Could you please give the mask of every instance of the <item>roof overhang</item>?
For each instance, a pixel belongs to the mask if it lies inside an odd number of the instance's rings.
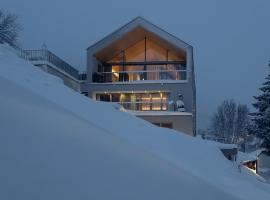
[[[160,45],[170,51],[177,52],[184,56],[188,50],[193,48],[188,44],[158,27],[146,20],[140,17],[138,17],[133,20],[107,36],[101,40],[86,49],[93,55],[98,59],[107,60],[118,54],[123,50],[133,45],[142,40],[146,37]]]

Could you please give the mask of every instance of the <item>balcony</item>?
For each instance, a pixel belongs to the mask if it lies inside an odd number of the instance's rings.
[[[169,107],[169,102],[159,101],[161,102],[115,102],[123,106],[126,110],[139,111],[165,111],[172,110]]]
[[[79,74],[78,70],[77,70],[70,65],[54,54],[48,50],[44,49],[40,50],[21,50],[20,52],[20,56],[25,59],[31,61],[44,61],[48,62],[52,64],[56,67],[73,77],[77,79],[79,78]]]
[[[177,81],[183,81],[187,80],[187,72],[186,65],[181,63],[169,62],[154,62],[152,63],[144,63],[146,64],[138,63],[116,63],[103,66],[99,72],[93,74],[93,82],[102,83],[107,83],[128,82],[147,82],[164,80]]]
[[[141,111],[166,111],[173,110],[173,106],[174,106],[171,102],[167,101],[169,100],[169,93],[166,91],[153,91],[137,92],[133,92],[129,91],[131,92],[124,92],[100,93],[96,93],[96,100],[101,101],[112,102],[117,103],[124,107],[126,110]]]

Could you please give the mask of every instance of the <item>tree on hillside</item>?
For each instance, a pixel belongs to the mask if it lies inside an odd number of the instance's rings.
[[[234,143],[236,144],[240,142],[240,139],[243,139],[247,133],[247,129],[249,125],[249,110],[247,106],[246,105],[238,104],[233,100],[226,100],[222,102],[222,103],[217,109],[212,118],[211,123],[209,129],[212,134],[214,134],[222,140],[227,143]]]
[[[4,12],[0,10],[0,44],[6,43],[12,46],[16,46],[18,37],[19,25],[17,22],[17,16],[13,14],[9,13],[5,14]]]
[[[270,150],[270,74],[267,74],[269,75],[265,78],[266,80],[259,89],[261,91],[261,95],[255,96],[254,97],[256,101],[253,105],[257,112],[251,113],[252,121],[254,122],[253,126],[252,131],[255,135],[261,138],[262,138],[263,142],[262,143],[262,147],[264,147]],[[270,68],[270,63],[269,66]]]

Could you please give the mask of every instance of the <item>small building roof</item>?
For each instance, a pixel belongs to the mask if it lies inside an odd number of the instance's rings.
[[[256,161],[258,157],[265,149],[259,149],[257,150],[256,150],[250,153],[244,153],[239,151],[238,156],[238,162],[240,163],[244,163],[252,161]]]

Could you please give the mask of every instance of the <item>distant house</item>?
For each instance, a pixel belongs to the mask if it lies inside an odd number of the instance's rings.
[[[270,176],[270,152],[265,150],[261,152],[258,156],[257,162],[258,170],[259,173],[265,173],[269,174],[269,178]]]
[[[270,177],[270,152],[269,152],[264,149],[259,149],[249,153],[245,153],[239,152],[238,161],[238,163],[243,165],[247,167],[257,173],[258,173],[263,176],[265,174],[269,174],[268,176]]]
[[[205,139],[204,137],[201,137],[201,139],[204,139],[206,143],[212,144],[216,146],[222,153],[227,159],[233,162],[237,161],[238,149],[237,145],[233,144],[225,144],[217,141]]]
[[[235,162],[237,159],[238,149],[236,145],[232,144],[223,144],[219,146],[219,148],[225,157],[229,160]]]
[[[129,112],[158,126],[170,128],[181,131],[193,136],[195,135],[196,127],[196,98],[193,55],[193,47],[180,39],[172,35],[141,17],[138,17],[128,23],[94,44],[87,48],[87,80],[81,84],[81,91],[86,94],[91,98],[98,101],[116,102],[121,105]]]

